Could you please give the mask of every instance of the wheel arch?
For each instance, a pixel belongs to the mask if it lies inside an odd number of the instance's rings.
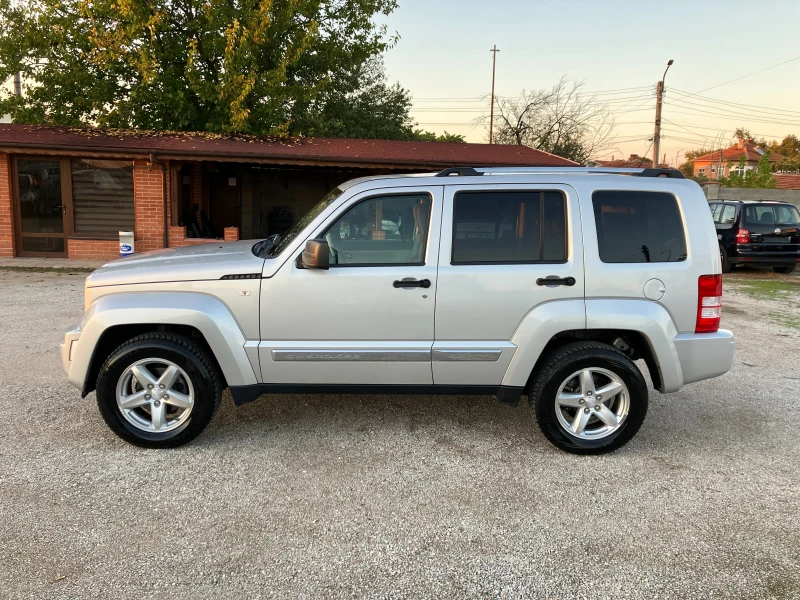
[[[138,292],[102,296],[93,304],[85,315],[75,357],[69,369],[69,382],[81,389],[84,396],[93,391],[98,370],[110,353],[123,342],[143,333],[159,331],[186,335],[202,343],[218,366],[226,385],[251,385],[257,383],[255,371],[245,349],[246,340],[241,329],[230,311],[219,299],[203,293]]]

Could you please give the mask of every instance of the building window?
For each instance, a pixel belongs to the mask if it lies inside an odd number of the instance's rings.
[[[71,164],[74,228],[76,234],[116,237],[120,230],[134,230],[134,202],[133,169],[131,162],[99,159],[72,159]]]
[[[556,191],[483,191],[479,192],[457,192],[454,201],[454,215],[451,264],[495,264],[564,263],[567,257],[566,204],[564,194]]]
[[[705,168],[703,167],[701,168],[699,168],[698,173],[700,174],[704,174],[705,172]]]

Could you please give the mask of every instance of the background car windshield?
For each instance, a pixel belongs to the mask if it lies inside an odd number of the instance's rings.
[[[278,256],[320,213],[343,193],[343,190],[337,187],[328,194],[293,226],[283,235],[271,252],[271,256]]]
[[[752,225],[800,225],[800,213],[796,207],[792,205],[785,205],[781,204],[769,205],[761,205],[747,206],[745,209],[745,223]]]

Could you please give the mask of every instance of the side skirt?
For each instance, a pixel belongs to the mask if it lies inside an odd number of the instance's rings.
[[[501,402],[517,406],[525,388],[508,386],[442,385],[361,385],[294,384],[274,383],[243,386],[231,386],[230,389],[235,405],[240,406],[246,403],[254,401],[264,394],[367,394],[378,395],[385,394],[408,395],[485,395],[494,396]]]

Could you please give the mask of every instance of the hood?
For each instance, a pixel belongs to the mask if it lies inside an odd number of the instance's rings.
[[[254,255],[251,250],[258,240],[248,240],[236,242],[210,242],[179,248],[162,249],[138,254],[108,263],[93,272],[87,279],[86,287],[97,287],[113,285],[209,280],[216,280],[226,275],[261,274],[265,260]]]

